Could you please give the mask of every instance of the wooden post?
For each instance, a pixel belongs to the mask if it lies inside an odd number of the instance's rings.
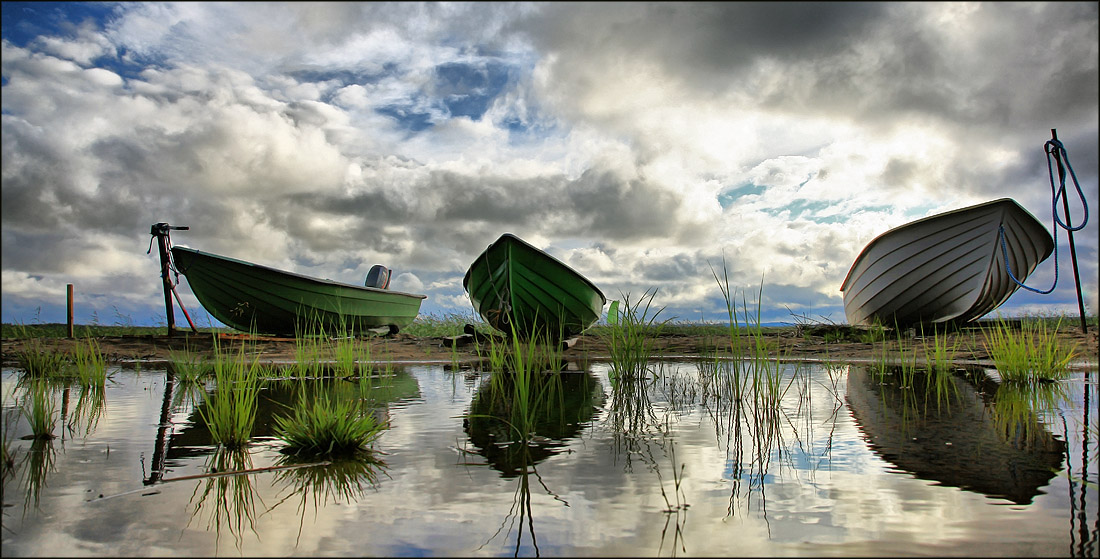
[[[70,339],[74,337],[74,284],[67,284],[67,335]]]

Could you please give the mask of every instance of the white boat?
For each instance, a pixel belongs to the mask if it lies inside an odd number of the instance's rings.
[[[870,325],[876,322],[885,326],[904,326],[977,320],[1003,304],[1019,287],[1013,277],[1022,282],[1053,252],[1054,241],[1047,229],[1013,199],[1004,198],[920,219],[887,231],[870,242],[855,260],[841,287],[847,321],[853,325]]]

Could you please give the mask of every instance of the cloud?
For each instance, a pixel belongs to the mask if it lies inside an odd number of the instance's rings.
[[[1097,8],[1090,4],[713,3],[695,4],[337,4],[264,6],[233,3],[81,5],[72,11],[4,13],[2,119],[4,320],[16,301],[33,302],[71,281],[97,288],[101,305],[115,299],[154,309],[161,303],[155,255],[146,255],[149,225],[163,221],[191,227],[174,235],[175,242],[276,267],[358,283],[374,262],[390,266],[427,295],[426,312],[466,307],[460,281],[470,261],[503,232],[512,232],[559,257],[600,285],[609,296],[658,290],[655,302],[673,314],[721,316],[713,270],[724,260],[738,292],[757,293],[763,276],[766,312],[782,320],[790,307],[840,318],[839,285],[859,250],[877,234],[913,219],[1003,196],[1016,198],[1043,223],[1050,223],[1050,188],[1043,145],[1054,127],[1070,152],[1087,201],[1097,200]],[[1087,292],[1096,293],[1096,219],[1074,236]],[[1049,308],[1064,309],[1068,298],[1059,294]],[[1034,280],[1052,280],[1052,272],[1041,267]],[[108,283],[126,286],[126,295],[115,295]]]

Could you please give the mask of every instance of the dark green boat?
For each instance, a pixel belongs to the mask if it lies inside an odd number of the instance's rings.
[[[488,247],[470,266],[463,280],[463,286],[470,298],[474,308],[492,327],[508,335],[515,334],[522,338],[541,336],[562,339],[578,334],[593,324],[601,315],[606,298],[594,284],[560,261],[511,234],[506,233]]]
[[[388,290],[388,270],[378,265],[369,273],[367,283],[378,287],[353,285],[326,279],[319,279],[175,245],[171,250],[175,268],[185,276],[192,291],[206,310],[213,316],[228,326],[246,332],[293,336],[299,332],[317,332],[320,327],[327,334],[360,334],[367,330],[386,328],[393,333],[408,325],[416,318],[425,295],[412,294]]]

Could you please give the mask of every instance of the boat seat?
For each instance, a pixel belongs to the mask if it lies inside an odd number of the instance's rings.
[[[366,287],[370,287],[382,289],[387,289],[388,287],[391,274],[390,270],[384,266],[380,265],[375,265],[369,270],[364,284]]]

